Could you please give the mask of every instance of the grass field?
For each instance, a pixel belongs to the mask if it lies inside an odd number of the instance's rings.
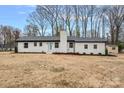
[[[77,87],[91,87],[89,88],[96,87],[124,87],[124,54],[119,54],[118,57],[98,56],[92,56],[72,55],[63,55],[33,54],[16,54],[8,52],[0,52],[0,87],[39,87]]]

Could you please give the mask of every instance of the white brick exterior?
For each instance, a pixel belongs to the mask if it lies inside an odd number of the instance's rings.
[[[89,54],[94,53],[92,54],[97,54],[102,53],[100,54],[105,54],[105,43],[75,43],[75,53],[79,53],[82,54],[84,53]],[[88,49],[85,49],[84,46],[85,45],[87,44],[88,45]],[[94,45],[97,45],[97,49],[94,49]]]
[[[34,42],[27,42],[28,44],[28,48],[24,48],[24,43],[27,43],[25,42],[18,42],[18,47],[17,45],[18,49],[18,52],[41,52],[52,53],[56,52],[55,53],[59,52],[57,53],[77,53],[81,54],[86,53],[84,54],[89,54],[94,53],[92,54],[97,54],[102,53],[100,54],[105,54],[105,43],[98,43],[88,42],[90,43],[86,42],[79,42],[81,43],[76,42],[72,42],[73,44],[73,48],[69,48],[69,43],[71,42],[67,42],[67,36],[65,31],[60,31],[60,42],[58,42],[59,46],[59,48],[55,48],[55,42],[42,42],[42,46],[39,45],[40,42],[37,42],[37,46],[34,46]],[[84,49],[84,45],[86,44],[88,45],[88,49]],[[94,49],[94,45],[97,45],[97,49]],[[51,47],[50,49],[50,45],[51,43]]]
[[[28,46],[28,48],[24,48],[24,43],[27,43],[27,42],[18,42],[18,52],[50,52],[48,53],[55,52],[60,52],[60,49],[59,48],[55,48],[55,42],[47,42],[42,42],[42,46],[39,46],[39,43],[41,42],[37,42],[37,46],[34,46],[34,42],[28,42]],[[52,47],[52,48],[50,51],[49,46],[50,43],[51,43]]]
[[[60,31],[60,52],[65,53],[67,53],[67,35],[65,31]]]
[[[41,47],[40,45],[39,47],[39,42],[37,42],[37,46],[34,46],[34,42],[28,42],[28,46],[28,48],[24,48],[24,43],[27,43],[27,42],[18,42],[18,52],[48,52],[48,46],[46,42],[43,42]]]

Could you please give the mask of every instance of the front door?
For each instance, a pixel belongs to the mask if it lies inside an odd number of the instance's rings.
[[[54,43],[50,42],[48,44],[48,52],[52,52],[52,44]]]

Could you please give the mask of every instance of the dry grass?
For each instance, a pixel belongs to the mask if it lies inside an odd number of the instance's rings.
[[[0,87],[92,87],[124,87],[124,54],[119,54],[118,57],[96,56],[90,56],[70,55],[57,55],[37,54],[17,54],[6,52],[0,52]]]

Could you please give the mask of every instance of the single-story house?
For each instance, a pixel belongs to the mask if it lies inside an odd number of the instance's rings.
[[[23,36],[25,37],[20,37],[20,38],[16,40],[17,44],[17,48],[18,52],[26,53],[27,52],[34,52],[38,53],[36,52],[43,53],[70,53],[87,54],[100,54],[105,55],[106,44],[106,40],[101,38],[87,38],[77,37],[71,36],[73,37],[67,36],[67,35],[66,31],[60,31],[60,36],[46,36],[42,37],[42,36],[31,37]]]

